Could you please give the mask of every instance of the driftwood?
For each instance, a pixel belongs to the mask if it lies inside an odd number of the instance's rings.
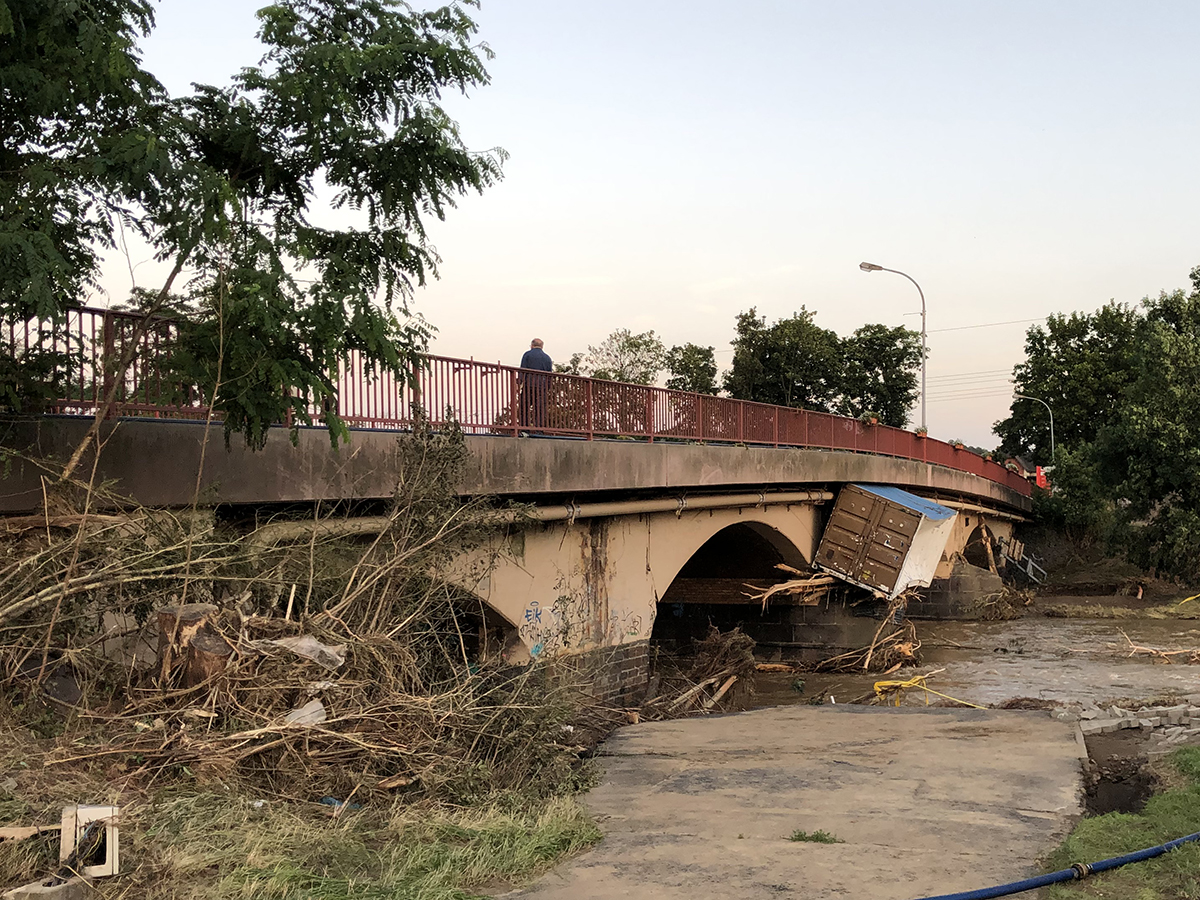
[[[708,710],[718,703],[728,690],[739,680],[739,676],[735,674],[730,676],[713,695],[713,696],[704,702],[702,706],[703,710]]]
[[[744,585],[754,592],[744,594],[749,598],[760,601],[765,612],[772,597],[783,595],[799,598],[799,605],[817,605],[825,595],[830,587],[836,583],[836,579],[832,576],[803,571],[784,564],[777,564],[775,568],[801,577],[776,584],[764,590],[758,589],[753,585]]]
[[[1192,664],[1200,663],[1200,650],[1194,649],[1167,650],[1135,644],[1124,631],[1120,631],[1127,642],[1128,656],[1148,656],[1154,659],[1159,660],[1167,664],[1171,664],[1178,660]]]

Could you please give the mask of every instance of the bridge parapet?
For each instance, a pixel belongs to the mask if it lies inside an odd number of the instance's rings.
[[[352,350],[334,375],[338,391],[338,414],[352,429],[407,430],[421,413],[435,426],[445,426],[452,417],[468,434],[516,437],[524,433],[590,440],[609,438],[656,443],[738,444],[749,447],[802,448],[888,456],[970,473],[1028,498],[1031,485],[1014,472],[962,448],[909,431],[820,412],[556,373],[534,372],[500,364],[427,355],[413,373],[371,372],[358,352]],[[68,315],[65,331],[29,323],[9,325],[7,338],[15,351],[35,346],[60,352],[68,361],[63,395],[52,404],[56,413],[73,416],[92,416],[110,390],[115,394],[111,417],[135,416],[153,419],[204,419],[208,411],[203,390],[179,383],[170,373],[170,353],[176,327],[166,318],[138,331],[139,315],[95,309],[78,309]],[[113,383],[113,361],[126,355],[133,360],[118,383]],[[307,410],[308,422],[320,422],[326,412],[314,405]]]

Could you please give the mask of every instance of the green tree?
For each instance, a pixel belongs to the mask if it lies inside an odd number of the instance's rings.
[[[737,315],[732,367],[723,380],[725,389],[733,398],[825,411],[829,410],[840,392],[842,369],[840,341],[835,332],[818,327],[813,321],[814,313],[802,307],[798,313],[769,325],[753,308]]]
[[[226,88],[198,85],[193,95],[172,100],[138,65],[134,40],[152,27],[149,6],[138,0],[109,0],[100,4],[0,0],[0,28],[22,39],[0,42],[4,153],[22,165],[4,165],[0,193],[0,260],[18,257],[17,275],[0,286],[0,311],[9,316],[53,316],[83,300],[102,249],[111,243],[116,218],[145,235],[172,272],[143,308],[147,316],[163,312],[177,277],[186,271],[188,289],[179,316],[178,374],[202,387],[225,422],[226,436],[240,432],[253,447],[264,443],[269,426],[289,418],[297,425],[311,423],[310,408],[322,409],[333,440],[345,434],[330,373],[355,350],[373,367],[406,378],[430,331],[408,308],[412,290],[435,274],[438,259],[426,236],[425,219],[443,217],[461,194],[484,189],[500,177],[504,152],[471,153],[440,103],[442,91],[485,85],[487,46],[475,43],[476,27],[459,4],[418,12],[395,0],[284,0],[259,11],[259,36],[267,51],[259,65],[242,69]],[[319,189],[332,195],[332,207],[345,211],[342,228],[320,223]],[[39,103],[9,114],[8,96],[44,85]]]
[[[580,375],[584,374],[583,371],[585,353],[577,352],[572,354],[566,363],[554,363],[554,371],[561,374]]]
[[[718,371],[713,346],[706,347],[690,343],[674,346],[666,353],[666,367],[671,374],[666,383],[666,387],[677,390],[716,395],[718,389],[716,379]]]
[[[1044,326],[1031,326],[1026,335],[1025,360],[1014,368],[1014,392],[1044,400],[1053,410],[1057,445],[1079,447],[1094,440],[1120,406],[1120,398],[1135,376],[1139,326],[1144,314],[1128,305],[1111,302],[1095,312],[1050,316]],[[1008,417],[994,425],[1004,454],[1025,456],[1042,465],[1051,465],[1049,416],[1040,404],[1025,400],[1014,400]]]
[[[140,64],[135,42],[153,27],[150,2],[50,3],[40,0],[0,0],[0,272],[0,326],[37,320],[30,345],[0,342],[0,407],[21,412],[37,411],[46,401],[61,396],[60,385],[82,347],[68,347],[63,335],[67,309],[95,289],[103,252],[113,247],[118,219],[136,231],[138,223],[127,208],[130,202],[154,193],[159,165],[160,106],[166,91]]]
[[[1200,409],[1200,267],[1191,272],[1194,288],[1190,294],[1178,291],[1144,302],[1145,315],[1138,325],[1133,377],[1121,395],[1114,414],[1107,418],[1096,442],[1100,465],[1099,477],[1115,499],[1120,498],[1124,522],[1138,523],[1132,533],[1132,548],[1140,562],[1164,572],[1194,578],[1200,575],[1200,441],[1196,411]]]
[[[921,364],[920,334],[904,327],[890,327],[880,324],[868,324],[859,328],[848,338],[841,341],[843,366],[837,410],[840,414],[857,417],[869,412],[877,413],[882,424],[903,428],[908,422],[909,411],[919,394],[918,375]]]
[[[66,308],[95,288],[103,251],[113,247],[118,218],[136,228],[139,222],[127,205],[152,193],[160,166],[160,146],[156,139],[166,94],[160,83],[142,68],[135,43],[153,28],[153,9],[147,0],[113,0],[91,3],[47,2],[43,0],[0,0],[0,271],[0,313],[9,319],[41,318],[60,323]]]
[[[598,379],[643,385],[650,385],[656,382],[666,363],[666,348],[654,331],[635,334],[628,329],[617,329],[598,345],[589,347],[581,367],[582,373]]]
[[[1058,442],[1053,495],[1040,499],[1036,509],[1041,518],[1067,528],[1075,537],[1108,537],[1135,561],[1164,574],[1200,578],[1200,434],[1195,413],[1200,407],[1200,268],[1192,270],[1193,291],[1165,293],[1132,309],[1112,303],[1093,314],[1052,317],[1046,329],[1030,329],[1026,362],[1017,368],[1018,378],[1043,380],[1021,383],[1047,387],[1054,409]],[[1039,437],[1032,428],[1023,431],[1015,413],[1006,423],[1008,440],[1027,440],[1037,450]]]

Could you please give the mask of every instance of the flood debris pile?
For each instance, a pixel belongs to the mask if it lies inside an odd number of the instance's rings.
[[[1006,584],[1001,590],[981,596],[972,606],[972,617],[984,621],[1004,621],[1023,617],[1036,600],[1032,590]]]
[[[808,667],[811,672],[874,672],[889,674],[903,667],[919,664],[921,643],[918,638],[915,624],[904,616],[908,605],[917,598],[916,592],[906,591],[889,601],[870,643],[865,646],[824,659]]]
[[[685,657],[675,658],[663,653],[659,656],[646,698],[638,712],[639,719],[655,720],[705,714],[734,706],[752,687],[756,664],[754,655],[755,641],[736,628],[723,633],[711,625],[705,638],[695,641],[692,651]],[[734,693],[735,687],[741,685],[741,696]]]
[[[1140,645],[1134,642],[1123,630],[1122,633],[1127,646],[1120,647],[1128,657],[1148,657],[1157,662],[1168,664],[1174,663],[1195,664],[1200,664],[1200,648],[1168,649]]]
[[[765,588],[747,584],[750,591],[745,593],[746,596],[761,603],[763,612],[767,610],[773,597],[787,596],[794,605],[816,606],[827,598],[832,588],[840,582],[833,576],[814,571],[804,571],[782,563],[774,567],[794,577]]]
[[[461,502],[453,496],[464,449],[459,435],[424,433],[400,441],[397,495],[378,526],[363,534],[320,508],[307,520],[238,526],[197,511],[178,515],[142,509],[94,519],[84,513],[66,525],[53,517],[8,534],[0,561],[0,825],[38,825],[65,800],[113,802],[173,790],[230,792],[229,803],[244,814],[242,796],[318,804],[324,797],[357,809],[488,803],[497,796],[525,797],[533,810],[587,782],[579,734],[601,731],[614,716],[562,673],[509,666],[498,652],[486,611],[447,577],[462,558],[479,559],[497,515],[484,501]],[[0,850],[0,888],[24,873],[20,852]],[[142,853],[126,857],[133,868],[155,855],[143,840]]]

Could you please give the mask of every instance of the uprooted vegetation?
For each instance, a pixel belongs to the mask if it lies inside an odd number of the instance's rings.
[[[743,699],[752,688],[756,665],[754,654],[755,642],[737,628],[724,633],[711,625],[704,639],[694,641],[691,651],[686,657],[675,657],[668,654],[660,654],[644,701],[639,712],[641,718],[656,720],[706,714],[729,706],[735,698]]]
[[[499,514],[482,500],[462,503],[453,495],[464,453],[460,435],[419,432],[401,439],[397,493],[390,509],[367,534],[317,510],[307,522],[265,523],[242,530],[200,510],[181,515],[145,510],[102,516],[90,514],[96,491],[72,512],[14,524],[0,556],[0,721],[0,824],[46,824],[69,802],[111,802],[122,806],[123,876],[105,889],[149,897],[256,896],[383,896],[396,891],[452,898],[492,880],[519,879],[596,837],[594,828],[569,797],[592,777],[581,759],[589,735],[609,727],[613,717],[561,673],[506,664],[497,623],[448,577],[467,555],[486,567],[487,535],[497,527]],[[0,849],[0,887],[48,873],[34,839]]]

